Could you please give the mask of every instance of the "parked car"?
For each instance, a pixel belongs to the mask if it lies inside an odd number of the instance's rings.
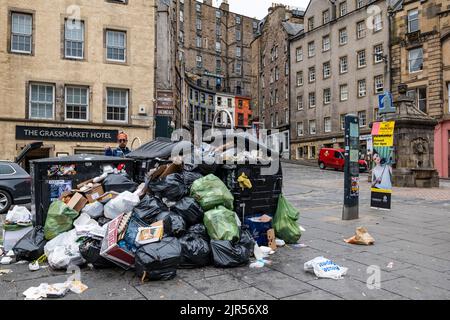
[[[336,170],[344,170],[345,164],[344,149],[322,148],[319,152],[318,164],[321,169],[329,168],[333,168]],[[359,164],[360,172],[366,172],[368,169],[367,161],[360,159]]]
[[[21,167],[16,163],[9,161],[0,161],[0,214],[7,212],[12,205],[29,203],[31,200],[31,176]]]

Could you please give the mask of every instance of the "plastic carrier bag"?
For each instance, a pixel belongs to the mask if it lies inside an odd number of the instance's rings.
[[[283,195],[280,195],[278,202],[277,210],[275,216],[273,220],[273,226],[277,237],[283,240],[287,243],[297,243],[301,236],[300,228],[297,222],[299,215],[299,211],[295,208],[287,201]]]
[[[74,220],[79,214],[78,212],[68,207],[63,201],[57,200],[52,203],[49,208],[44,228],[44,234],[46,239],[50,240],[54,238],[60,234],[72,229]]]

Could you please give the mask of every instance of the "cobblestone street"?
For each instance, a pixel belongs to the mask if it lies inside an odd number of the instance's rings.
[[[389,212],[369,209],[370,193],[366,175],[361,175],[360,219],[353,221],[341,221],[343,195],[343,173],[330,170],[321,171],[317,168],[283,163],[284,185],[284,194],[300,211],[300,225],[306,229],[300,241],[308,247],[287,246],[279,249],[272,257],[274,265],[260,269],[251,269],[247,266],[233,269],[218,269],[211,267],[192,270],[180,270],[174,280],[163,282],[149,282],[142,284],[132,271],[124,271],[120,269],[96,270],[82,269],[81,280],[90,288],[80,295],[69,293],[64,299],[214,299],[375,299],[450,299],[450,188],[445,181],[440,189],[427,190],[415,189],[393,189],[393,209]],[[45,268],[33,273],[28,270],[28,265],[12,265],[1,267],[12,269],[12,273],[0,276],[0,299],[23,299],[22,292],[28,288],[45,282],[49,283],[62,282],[67,278],[67,274]],[[319,256],[323,256],[350,270],[341,280],[319,279],[303,270],[304,262]],[[343,239],[352,236],[357,226],[364,226],[375,239],[374,246],[358,246],[345,243]],[[370,265],[381,268],[381,288],[370,290],[366,284],[369,275],[367,269]]]

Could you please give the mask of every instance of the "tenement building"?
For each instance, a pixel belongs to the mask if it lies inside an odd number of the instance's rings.
[[[2,0],[0,6],[0,121],[3,131],[0,153],[2,158],[13,160],[27,143],[34,141],[44,141],[43,147],[28,156],[35,158],[69,155],[81,153],[103,153],[104,147],[116,145],[118,132],[125,131],[129,138],[129,146],[136,147],[153,138],[154,61],[155,45],[155,9],[153,0],[116,1],[112,0],[79,0],[75,2],[39,0],[32,1]]]
[[[435,129],[434,152],[435,166],[441,177],[449,177],[450,169],[450,29],[450,2],[441,0],[429,0],[427,1],[400,1],[394,9],[393,14],[392,39],[391,57],[392,61],[392,89],[395,98],[398,94],[398,84],[403,83],[408,85],[408,95],[412,98],[420,110],[437,119],[439,122]]]
[[[311,0],[305,12],[305,31],[291,38],[290,49],[290,63],[291,67],[290,80],[290,108],[291,158],[296,159],[316,159],[320,147],[343,147],[344,141],[343,131],[344,127],[344,118],[346,114],[354,114],[358,116],[361,136],[370,133],[369,123],[377,117],[378,96],[390,88],[388,61],[389,26],[386,1],[350,0],[339,1]],[[361,140],[363,153],[367,142]]]
[[[278,139],[283,157],[289,158],[289,151],[290,147],[289,140],[290,115],[289,114],[289,75],[290,71],[289,60],[289,38],[299,33],[303,30],[303,16],[304,12],[298,9],[290,8],[281,4],[274,4],[269,9],[268,15],[260,22],[257,36],[252,43],[252,68],[254,76],[253,93],[253,105],[257,115],[257,120],[259,127],[268,130],[269,140],[275,140],[275,135]]]
[[[187,83],[182,91],[183,96],[190,95],[191,89],[199,91],[204,90],[206,95],[209,92],[231,94],[248,100],[251,95],[252,74],[251,69],[251,49],[250,45],[258,26],[258,20],[231,12],[227,1],[222,1],[220,7],[214,7],[211,0],[201,2],[193,0],[177,0],[175,6],[177,21],[176,25],[177,41],[177,72],[181,82]],[[203,113],[202,108],[209,113],[209,108],[204,108],[197,104],[192,104],[190,97],[180,97],[183,118],[189,117],[189,121],[182,119],[182,126],[192,126],[192,122],[198,118],[203,119],[210,119],[208,115],[196,116]],[[194,89],[189,83],[195,83]]]

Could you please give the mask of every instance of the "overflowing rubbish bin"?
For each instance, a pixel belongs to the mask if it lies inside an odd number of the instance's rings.
[[[193,148],[190,143],[184,143],[186,150],[226,160],[226,164],[192,163],[192,155],[186,154],[172,159],[172,150],[181,144],[163,140],[155,140],[132,153],[128,159],[87,155],[32,161],[33,205],[35,212],[34,230],[22,238],[15,250],[23,259],[31,261],[42,255],[46,257],[51,268],[63,269],[72,264],[78,265],[89,264],[100,269],[118,266],[125,269],[134,269],[139,278],[151,280],[169,280],[175,277],[178,268],[193,268],[211,265],[222,268],[230,268],[248,264],[253,255],[263,267],[265,261],[261,256],[261,246],[271,251],[276,249],[276,230],[272,221],[277,223],[281,236],[288,242],[296,242],[300,236],[296,220],[299,214],[282,196],[282,172],[280,164],[274,174],[264,176],[262,170],[268,166],[263,164],[258,154],[243,151],[231,143],[216,146],[204,144],[199,148]]]

